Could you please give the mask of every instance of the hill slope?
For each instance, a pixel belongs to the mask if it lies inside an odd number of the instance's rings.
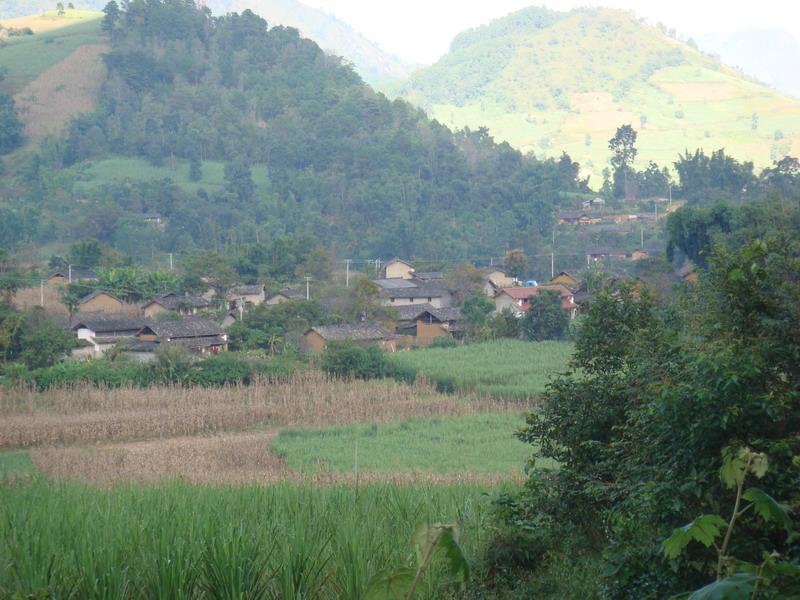
[[[238,12],[249,9],[267,20],[271,27],[278,24],[297,28],[303,36],[314,40],[320,47],[329,52],[343,57],[354,65],[356,70],[364,80],[373,85],[377,85],[389,80],[406,78],[411,72],[413,67],[397,57],[386,53],[373,42],[354,30],[350,25],[321,10],[310,7],[295,0],[206,0],[205,4],[215,13]]]
[[[577,9],[566,13],[531,7],[457,36],[449,53],[433,66],[419,70],[398,90],[400,95],[426,108],[432,116],[450,126],[488,126],[493,134],[522,150],[555,156],[565,149],[595,176],[594,185],[608,158],[607,142],[620,124],[631,123],[639,132],[639,158],[669,164],[683,148],[725,148],[737,158],[751,160],[761,167],[789,152],[800,153],[800,102],[749,79],[699,51],[636,19],[631,13],[606,9]]]

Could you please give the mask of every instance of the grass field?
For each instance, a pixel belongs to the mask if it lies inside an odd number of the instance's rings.
[[[434,348],[393,354],[388,356],[404,377],[413,380],[415,375],[422,375],[433,382],[444,391],[467,391],[509,399],[533,399],[543,392],[551,376],[565,369],[573,349],[572,344],[565,342],[541,342],[537,343],[512,340],[503,340],[476,344],[463,345],[456,348]]]
[[[367,581],[377,572],[409,565],[414,552],[409,539],[418,523],[459,522],[462,545],[469,557],[478,557],[492,530],[488,525],[491,498],[484,492],[499,493],[502,488],[488,489],[475,486],[402,486],[386,485],[314,487],[290,485],[232,488],[194,487],[176,483],[153,487],[124,486],[103,492],[76,484],[54,485],[36,478],[28,482],[0,484],[0,598],[44,588],[56,597],[121,599],[234,598],[317,599],[362,598]],[[426,578],[418,598],[432,599],[444,597]]]
[[[273,448],[293,470],[305,473],[324,471],[352,472],[356,471],[389,473],[399,471],[421,470],[439,473],[520,473],[530,453],[530,447],[517,440],[512,434],[525,423],[520,413],[506,412],[457,417],[440,417],[424,420],[412,419],[384,424],[362,425],[321,429],[290,429],[282,431],[272,442]]]
[[[15,94],[49,68],[63,60],[81,46],[89,44],[95,45],[108,43],[101,31],[99,18],[92,19],[76,20],[65,19],[65,26],[33,35],[10,38],[7,45],[0,49],[0,68],[6,71],[6,77],[0,84],[0,92]]]
[[[200,187],[210,192],[220,191],[225,187],[224,172],[224,163],[220,161],[202,161],[202,178],[198,181],[192,181],[189,176],[189,161],[175,160],[171,165],[168,161],[164,166],[157,167],[142,159],[116,157],[84,164],[80,182],[76,183],[76,189],[90,189],[107,183],[128,181],[141,181],[163,179],[170,179],[177,185],[189,193],[195,193]],[[258,191],[263,193],[270,188],[270,182],[265,168],[254,167],[252,171],[252,177]]]

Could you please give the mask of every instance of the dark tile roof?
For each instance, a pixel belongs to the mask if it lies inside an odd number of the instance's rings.
[[[171,292],[152,298],[141,305],[143,308],[151,304],[156,303],[169,310],[178,310],[181,306],[189,305],[198,309],[206,308],[210,306],[209,302],[205,298],[198,296],[181,295]]]
[[[435,308],[432,314],[436,317],[443,322],[450,322],[459,321],[463,319],[460,307],[444,307],[442,308]]]
[[[106,295],[119,302],[122,303],[122,300],[121,300],[112,294],[106,291],[102,290],[97,290],[85,296],[78,301],[78,304],[83,304],[98,296],[102,295]]]
[[[433,314],[436,309],[430,303],[426,303],[422,304],[406,305],[394,307],[398,312],[398,321],[413,321],[426,312]]]
[[[361,341],[375,341],[395,339],[396,336],[382,326],[374,324],[357,324],[355,325],[342,325],[320,326],[313,327],[308,331],[314,331],[327,341],[342,341],[346,340]]]
[[[574,220],[579,219],[585,216],[586,217],[591,218],[586,212],[582,211],[564,211],[557,214],[557,219],[570,220]]]
[[[431,281],[421,281],[409,287],[406,286],[402,287],[384,290],[384,295],[394,298],[426,298],[441,297],[447,293],[447,286],[443,280],[433,280]]]
[[[220,336],[224,335],[224,330],[219,324],[212,320],[204,318],[189,318],[180,320],[149,323],[146,327],[160,338],[162,338],[166,341],[172,340],[178,338],[191,338]]]
[[[632,252],[623,248],[601,247],[590,249],[585,251],[587,255],[598,256],[609,256],[613,255],[620,256],[626,256]]]
[[[387,291],[392,290],[417,287],[418,283],[412,280],[397,278],[391,278],[389,279],[380,279],[374,280],[374,283],[382,289]]]
[[[442,272],[413,272],[413,278],[419,280],[427,281],[434,280],[440,280],[445,278]]]
[[[285,289],[272,294],[268,298],[270,299],[280,295],[290,299],[299,299],[306,300],[306,292],[298,290]]]
[[[74,315],[69,327],[74,331],[84,327],[98,333],[133,332],[135,333],[150,323],[148,319],[116,315],[109,315],[102,313],[88,313]]]

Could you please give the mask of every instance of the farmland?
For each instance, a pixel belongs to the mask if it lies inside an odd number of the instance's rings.
[[[543,392],[546,384],[552,375],[566,369],[573,345],[566,342],[543,342],[535,343],[511,340],[503,340],[462,346],[455,348],[434,348],[390,355],[390,359],[402,375],[411,380],[416,376],[421,375],[435,383],[441,389],[447,391],[461,390],[511,399],[532,399]]]

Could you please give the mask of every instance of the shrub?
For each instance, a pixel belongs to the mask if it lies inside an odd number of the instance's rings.
[[[354,377],[362,379],[379,378],[388,375],[390,371],[390,366],[384,355],[383,351],[376,345],[371,345],[366,347],[360,346],[349,340],[347,341],[329,343],[322,357],[321,366],[324,371],[331,374],[347,377]]]

